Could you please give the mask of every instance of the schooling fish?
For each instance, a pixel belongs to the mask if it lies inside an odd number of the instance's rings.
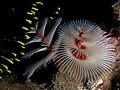
[[[48,48],[46,44],[50,44],[51,43],[49,39],[49,41],[47,41],[49,37],[46,38],[46,40],[44,40],[44,34],[45,30],[44,32],[46,25],[44,25],[48,22],[48,18],[51,19],[51,20],[55,18],[55,16],[59,14],[60,8],[60,6],[54,7],[53,9],[54,13],[53,11],[49,16],[49,17],[44,19],[43,24],[43,26],[42,24],[40,29],[38,25],[39,24],[38,19],[41,19],[38,17],[43,17],[41,16],[37,16],[41,14],[39,13],[49,12],[49,8],[52,8],[49,6],[47,6],[46,2],[36,1],[38,2],[35,2],[31,3],[31,7],[29,8],[32,8],[27,10],[29,11],[26,11],[26,17],[25,15],[26,19],[23,21],[25,22],[22,27],[21,25],[20,33],[18,29],[17,34],[13,34],[15,35],[13,37],[12,34],[10,38],[6,37],[8,38],[0,38],[1,43],[0,46],[0,60],[1,58],[0,63],[0,79],[2,79],[2,75],[7,72],[8,73],[12,73],[12,69],[11,65],[16,64],[14,63],[19,62],[21,61],[21,57],[24,56],[24,54],[27,58],[27,54],[25,55],[24,50],[26,46],[24,46],[31,43],[38,42],[45,42],[45,44],[43,43],[43,45],[41,44],[45,48],[40,49],[40,48],[33,51],[31,52],[37,52],[41,50],[42,51],[47,49]],[[16,5],[16,8],[12,7],[9,11],[10,16],[15,14],[16,15],[18,14],[17,9],[18,9]],[[27,34],[31,34],[29,33],[33,33],[37,34],[37,36],[31,40],[30,41],[31,37]],[[35,27],[34,29],[33,25],[35,23],[37,22],[36,26]],[[21,36],[21,32],[24,33],[25,31],[24,37],[23,34]],[[34,53],[28,53],[28,55],[32,55]],[[50,34],[54,33],[55,32],[50,32]],[[28,40],[28,42],[23,42],[27,40]],[[57,27],[52,28],[54,29]],[[52,37],[51,35],[50,37]],[[17,3],[18,5],[18,2]],[[42,12],[43,11],[45,12]],[[14,13],[15,12],[17,13]],[[19,19],[20,21],[20,18]]]

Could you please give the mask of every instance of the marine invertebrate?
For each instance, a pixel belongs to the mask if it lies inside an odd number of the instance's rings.
[[[115,62],[115,53],[113,52],[115,48],[115,46],[111,44],[108,44],[108,41],[111,39],[106,36],[109,36],[104,34],[107,33],[102,30],[96,25],[95,24],[85,20],[76,20],[74,21],[70,21],[70,23],[66,23],[61,26],[60,27],[59,31],[60,37],[58,37],[63,39],[61,40],[63,40],[59,50],[56,52],[56,56],[58,56],[54,58],[58,60],[55,61],[60,65],[60,70],[63,71],[67,72],[70,76],[75,76],[76,80],[85,81],[90,79],[94,79],[99,76],[103,78],[104,77],[108,75],[113,67],[113,62]],[[73,33],[73,30],[76,30],[76,34]],[[60,58],[58,57],[62,57],[62,59]]]
[[[96,24],[86,20],[72,20],[69,22],[67,22],[59,26],[58,27],[58,37],[54,44],[53,45],[50,54],[49,54],[43,59],[34,64],[27,68],[27,69],[23,75],[26,75],[28,79],[32,74],[33,74],[35,70],[39,69],[42,65],[45,66],[49,61],[53,61],[58,66],[60,71],[64,72],[77,80],[81,82],[85,82],[88,80],[90,80],[95,79],[100,77],[103,78],[108,76],[114,66],[115,59],[115,54],[113,51],[115,50],[115,46],[112,44],[108,43],[108,42],[110,39],[109,34],[108,34],[104,31],[97,25]]]
[[[18,69],[16,63],[21,61],[21,58],[24,54],[25,44],[26,44],[32,43],[32,39],[29,43],[26,42],[26,43],[23,42],[31,38],[28,35],[24,33],[26,32],[29,33],[34,33],[27,30],[32,30],[32,32],[34,28],[31,26],[43,16],[41,15],[47,15],[52,20],[58,15],[60,14],[60,10],[61,10],[59,3],[59,1],[55,1],[54,4],[56,5],[52,5],[51,6],[52,2],[50,3],[47,1],[42,1],[41,3],[41,0],[40,1],[36,0],[37,1],[30,1],[29,3],[25,1],[22,3],[18,1],[11,2],[10,6],[8,6],[8,22],[10,25],[9,29],[13,30],[11,31],[10,31],[7,29],[1,32],[0,35],[0,43],[1,41],[0,48],[0,79],[2,79],[2,76],[6,75],[6,74],[14,72],[14,74],[17,70]],[[50,43],[49,42],[47,43],[41,45],[45,45]],[[44,33],[44,29],[43,32],[43,33],[41,32],[42,35]],[[37,40],[37,35],[35,39]],[[16,70],[14,68],[12,67],[16,67]],[[45,47],[42,50],[47,48]],[[44,21],[47,21],[47,17],[46,20]],[[43,39],[42,36],[41,39]],[[55,4],[58,3],[57,5]],[[37,23],[36,26],[37,28]],[[14,64],[15,64],[16,65],[12,65]],[[12,20],[12,24],[11,22]],[[27,6],[26,4],[27,3]],[[25,8],[24,6],[25,5]],[[6,31],[7,30],[9,31]]]
[[[49,54],[43,59],[32,65],[27,68],[28,70],[24,72],[23,76],[24,75],[27,75],[28,78],[32,75],[35,70],[36,70],[44,64],[45,67],[46,65],[50,60],[53,56],[54,55],[54,51],[55,51],[51,44],[54,34],[56,30],[56,29],[60,23],[62,19],[63,18],[58,18],[55,23],[53,27],[46,37],[45,37],[43,33],[44,33],[46,24],[48,19],[47,16],[44,20],[45,24],[44,22],[40,29],[38,29],[36,28],[35,32],[33,32],[38,34],[37,42],[41,43],[40,46],[41,44],[40,48],[35,49],[25,54],[27,55],[23,56],[23,58],[25,58],[29,57],[35,53],[48,50],[51,50],[51,53]],[[36,42],[36,39],[32,39],[32,43]],[[56,40],[55,44],[56,43],[57,43],[56,46],[60,40]],[[30,42],[31,44],[31,41],[27,42],[29,43]],[[29,33],[32,31],[28,32]]]
[[[35,33],[38,35],[36,36],[31,40],[30,41],[29,40],[27,44],[38,42],[41,43],[40,46],[41,47],[27,53],[26,54],[26,55],[22,57],[25,58],[29,56],[29,57],[35,53],[48,50],[51,49],[51,43],[55,32],[57,27],[60,23],[62,19],[63,18],[58,18],[60,19],[56,20],[55,24],[51,30],[46,37],[44,35],[45,27],[47,23],[48,19],[47,17],[46,17],[43,22],[43,24],[39,30],[37,26],[38,22],[36,25],[36,29],[33,31],[34,30],[27,32],[30,33]]]

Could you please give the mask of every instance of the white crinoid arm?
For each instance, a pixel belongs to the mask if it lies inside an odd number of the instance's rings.
[[[45,17],[43,22],[42,23],[41,27],[39,29],[37,24],[37,26],[36,26],[38,33],[40,33],[43,38],[44,35],[46,26],[48,21],[48,17]]]
[[[36,70],[40,69],[41,66],[47,67],[47,62],[48,64],[49,60],[50,62],[55,53],[55,50],[57,50],[58,46],[59,48],[60,39],[57,39],[55,42],[56,46],[55,44],[53,48],[52,46],[52,49],[50,50],[52,50],[46,57],[39,61],[34,64],[30,65],[23,74],[23,76],[27,76],[25,77],[30,78],[31,74],[32,76],[33,74]],[[57,19],[52,29],[49,34],[44,38],[46,39],[42,41],[44,45],[43,45],[42,49],[41,47],[31,51],[25,54],[27,55],[23,56],[26,57],[24,58],[29,57],[35,53],[47,50],[49,46],[47,46],[51,44],[51,43],[55,32],[62,19],[63,18],[58,18],[60,19]],[[46,45],[45,46],[45,41],[47,41]],[[54,49],[55,47],[56,49]]]
[[[22,57],[23,59],[31,57],[33,54],[43,51],[46,51],[47,49],[47,47],[40,47],[38,48],[37,48],[33,50],[26,52],[24,56]]]
[[[52,56],[53,58],[54,52],[50,52],[52,53],[49,53],[46,57],[39,61],[27,67],[24,73],[23,72],[23,76],[26,76],[28,80],[30,77],[31,76],[32,76],[34,72],[41,68],[43,65],[43,67],[47,67],[47,65],[51,60]]]
[[[26,42],[25,41],[25,45],[26,45],[37,42],[41,42],[43,40],[37,36],[34,37],[30,40]]]
[[[54,26],[53,27],[46,37],[44,43],[45,43],[49,46],[51,43],[55,32],[59,24],[61,23],[62,19],[63,18],[58,18],[55,22]]]
[[[45,17],[41,25],[40,24],[40,29],[39,26],[39,22],[36,23],[35,30],[30,30],[32,31],[27,32],[27,34],[31,33],[35,33],[39,36],[36,36],[32,39],[29,41],[25,43],[28,44],[36,42],[42,42],[42,41],[44,37],[45,28],[47,24],[48,20],[47,16],[46,19]]]
[[[43,46],[40,46],[40,47],[33,50],[27,52],[25,56],[22,57],[25,58],[32,56],[34,54],[39,52],[48,50],[49,47],[51,43],[55,32],[62,19],[63,18],[58,18],[60,19],[57,19],[52,29],[49,33],[45,38],[45,40],[41,41],[41,38],[37,37],[39,36],[36,37],[32,40],[26,43],[42,42]],[[45,30],[45,27],[47,23],[48,19],[49,18],[45,18],[43,23],[40,29],[41,29],[41,33],[44,34],[43,30]],[[37,27],[37,26],[36,25],[36,27]]]

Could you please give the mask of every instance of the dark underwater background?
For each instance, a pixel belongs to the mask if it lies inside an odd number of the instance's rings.
[[[113,27],[114,15],[112,5],[118,0],[41,0],[42,3],[42,1],[46,4],[41,8],[40,8],[38,17],[43,17],[53,15],[54,17],[63,17],[65,19],[82,19],[86,19],[94,21],[94,22],[99,24],[103,24],[103,23],[109,26],[109,27]],[[7,9],[7,19],[5,15],[3,17],[7,20],[3,21],[7,23],[3,23],[7,26],[9,25],[8,29],[2,30],[3,32],[7,30],[8,31],[13,32],[11,31],[16,31],[16,30],[19,26],[19,25],[23,24],[24,26],[24,19],[28,18],[27,17],[26,13],[30,8],[32,3],[36,1],[40,1],[38,0],[7,0],[9,1],[4,2],[6,1],[3,2],[2,7],[3,8],[1,12],[3,11],[2,15],[3,14],[5,14],[4,12],[4,8]],[[55,16],[53,10],[54,12],[57,6],[61,7],[60,14],[56,16]]]
[[[39,9],[36,15],[39,19],[38,20],[42,18],[47,17],[53,16],[56,20],[59,17],[63,17],[63,21],[67,21],[71,19],[84,19],[92,21],[101,26],[104,30],[108,31],[109,30],[117,25],[115,19],[116,18],[114,12],[113,14],[113,10],[112,5],[118,0],[40,0],[45,5],[36,7]],[[21,27],[26,26],[31,26],[27,24],[26,23],[25,21],[27,17],[34,21],[34,25],[36,22],[32,17],[26,14],[26,12],[31,10],[32,3],[38,2],[39,0],[8,0],[6,1],[1,2],[1,25],[0,40],[0,44],[1,50],[2,50],[6,52],[3,53],[2,51],[0,53],[1,53],[0,55],[4,56],[8,58],[10,58],[13,56],[9,53],[12,52],[14,52],[18,54],[17,58],[19,59],[23,62],[22,67],[21,66],[20,64],[19,68],[20,67],[18,70],[17,66],[19,65],[14,64],[13,66],[4,60],[0,60],[3,62],[7,63],[7,65],[11,68],[16,70],[14,71],[20,71],[19,69],[21,69],[23,67],[23,69],[29,65],[25,64],[32,62],[31,63],[35,62],[34,58],[33,57],[31,61],[29,60],[25,63],[23,59],[22,61],[21,59],[22,55],[21,56],[20,52],[24,52],[23,48],[22,50],[20,44],[16,43],[16,41],[25,41],[24,37],[25,33],[25,31],[21,29]],[[59,14],[57,15],[53,12],[57,11],[57,7],[60,7]],[[5,50],[9,50],[9,52],[5,51]],[[14,62],[17,63],[19,62]],[[17,70],[16,69],[17,67]]]
[[[20,77],[21,81],[22,81],[21,77],[22,77],[23,79],[22,74],[27,66],[35,62],[39,59],[39,55],[34,56],[29,59],[26,59],[24,60],[23,61],[21,52],[22,52],[26,51],[20,47],[22,46],[16,41],[25,41],[24,34],[25,36],[25,31],[21,29],[21,27],[26,26],[31,26],[25,23],[26,18],[30,18],[34,23],[35,24],[37,20],[35,20],[30,16],[26,14],[26,12],[31,10],[32,3],[39,1],[39,0],[8,0],[0,3],[0,22],[1,26],[0,31],[0,55],[5,57],[8,58],[15,58],[11,53],[11,52],[15,52],[17,54],[17,58],[22,62],[17,62],[15,61],[13,65],[12,65],[5,60],[3,59],[5,58],[0,57],[0,63],[5,63],[13,73],[17,73]],[[56,19],[60,17],[63,17],[63,21],[67,21],[71,19],[82,19],[89,20],[96,23],[97,24],[102,28],[107,31],[108,31],[112,28],[114,28],[118,26],[116,20],[115,21],[116,18],[112,6],[114,3],[118,1],[119,0],[40,0],[45,5],[36,7],[39,9],[36,15],[39,19],[38,20],[42,19],[40,18],[48,17],[52,16],[53,17]],[[42,74],[40,79],[47,77],[46,80],[48,80],[50,75],[55,72],[54,67],[50,65],[46,71],[42,70],[44,71],[41,70]],[[1,73],[0,76],[9,75],[9,73],[5,72],[6,73]],[[42,56],[44,57],[48,52],[44,52]],[[60,13],[58,15],[53,12],[57,11]],[[27,49],[29,49],[35,46],[33,45],[34,46],[29,46],[29,48]],[[58,7],[62,8],[58,11],[57,8]],[[0,66],[1,69],[3,67],[1,66]],[[37,76],[38,77],[39,73]]]

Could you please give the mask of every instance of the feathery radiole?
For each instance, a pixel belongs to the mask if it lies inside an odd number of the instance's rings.
[[[114,62],[116,61],[115,52],[114,54],[115,47],[113,44],[109,44],[108,42],[110,39],[109,35],[104,31],[97,25],[96,24],[86,20],[72,20],[72,21],[64,23],[65,24],[60,25],[58,29],[59,37],[62,41],[60,46],[56,52],[53,58],[53,60],[57,65],[58,66],[60,71],[64,72],[70,76],[70,77],[74,77],[75,80],[79,81],[86,82],[86,80],[90,80],[95,79],[99,77],[103,78],[108,76],[114,66]]]

